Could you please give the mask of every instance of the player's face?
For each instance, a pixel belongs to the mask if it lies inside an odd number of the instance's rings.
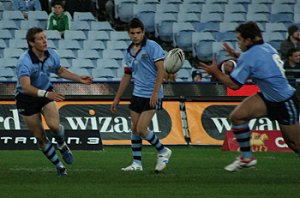
[[[129,29],[128,33],[130,38],[133,43],[133,44],[137,45],[141,44],[144,38],[145,32],[140,28],[132,28],[130,29]]]
[[[241,36],[240,33],[237,33],[237,35],[238,45],[242,52],[246,51],[248,46],[251,44],[251,40],[250,39],[246,39]]]
[[[45,32],[39,32],[41,33],[37,33],[35,36],[34,42],[30,42],[30,43],[32,47],[32,49],[34,49],[38,51],[43,52],[47,51],[47,40]]]

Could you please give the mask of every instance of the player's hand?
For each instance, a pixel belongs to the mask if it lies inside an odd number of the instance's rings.
[[[93,77],[89,76],[80,76],[80,80],[81,78],[80,82],[84,84],[90,85],[92,83],[93,79]]]
[[[59,93],[53,92],[48,92],[47,94],[47,98],[48,98],[57,102],[62,101],[66,100],[65,99],[64,95]]]
[[[158,95],[156,94],[152,94],[152,95],[150,99],[150,105],[149,103],[150,107],[153,107],[151,108],[155,107],[158,101]]]
[[[111,106],[111,112],[116,113],[117,111],[117,107],[119,103],[120,100],[115,98]]]
[[[202,62],[199,63],[200,68],[204,70],[209,74],[211,75],[215,75],[218,72],[220,72],[220,70],[216,62],[216,60],[215,56],[212,57],[212,61],[211,65],[206,64]]]
[[[223,45],[223,49],[226,51],[227,51],[228,54],[226,55],[234,58],[237,58],[239,56],[239,52],[238,54],[229,44],[225,42]]]

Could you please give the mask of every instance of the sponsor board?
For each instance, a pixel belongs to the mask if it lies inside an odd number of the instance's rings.
[[[57,105],[59,109],[61,124],[64,125],[66,131],[76,132],[77,131],[81,132],[76,134],[89,132],[91,131],[100,134],[104,145],[125,144],[131,144],[130,138],[131,132],[131,120],[128,107],[128,102],[121,102],[118,108],[118,112],[113,114],[110,110],[111,102],[96,102],[88,101],[74,102],[71,101],[67,102],[58,102]],[[149,127],[150,130],[154,131],[157,136],[161,139],[164,144],[186,144],[182,130],[182,125],[180,115],[180,107],[179,102],[164,102],[163,109],[155,114]],[[0,137],[4,135],[1,131],[5,131],[11,133],[18,130],[26,131],[29,133],[27,128],[22,118],[19,114],[13,101],[2,101],[0,104]],[[43,119],[45,129],[48,129],[45,120]],[[146,144],[148,142],[142,142]]]
[[[37,149],[37,139],[31,135],[28,130],[2,130],[0,138],[0,150],[20,150]],[[103,148],[101,138],[99,132],[95,131],[71,131],[65,130],[65,142],[69,145],[71,150],[102,150]],[[57,143],[49,131],[46,131],[49,140],[56,146]]]
[[[185,102],[187,118],[189,129],[190,134],[191,144],[200,145],[222,145],[225,135],[227,131],[231,130],[231,123],[229,119],[229,113],[240,103],[236,102]],[[279,130],[279,126],[276,121],[272,121],[265,117],[257,119],[253,119],[249,122],[249,126],[251,130],[257,130],[261,131],[270,130]]]
[[[254,152],[263,152],[274,151],[291,152],[292,150],[288,148],[288,147],[283,138],[280,131],[274,130],[272,131],[252,131],[251,142],[251,150]],[[222,148],[222,150],[227,151],[239,151],[239,146],[232,131],[228,131],[226,134]]]

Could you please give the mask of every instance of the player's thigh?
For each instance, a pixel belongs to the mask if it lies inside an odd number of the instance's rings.
[[[59,130],[60,119],[58,109],[55,102],[53,101],[51,102],[50,102],[43,107],[43,112],[42,112],[44,116],[46,122],[50,129],[55,130]]]
[[[293,125],[283,125],[281,124],[279,125],[282,133],[283,138],[287,141],[285,142],[293,142],[300,146],[300,131],[299,122],[297,122]]]
[[[267,108],[265,103],[261,97],[259,95],[255,94],[255,95],[250,96],[245,99],[234,109],[230,115],[230,118],[233,124],[240,124],[248,121],[254,118],[257,118],[262,117],[267,115]]]
[[[44,129],[42,123],[42,121],[40,113],[39,113],[28,116],[22,116],[24,121],[32,134],[36,137],[39,138],[43,137],[44,133]]]
[[[142,112],[139,118],[137,126],[137,131],[144,134],[145,135],[146,135],[148,126],[149,126],[156,111],[157,110],[149,110]]]
[[[139,135],[135,132],[137,131],[136,127],[137,129],[137,125],[140,115],[141,114],[131,110],[130,112],[131,118],[131,129],[134,135]]]

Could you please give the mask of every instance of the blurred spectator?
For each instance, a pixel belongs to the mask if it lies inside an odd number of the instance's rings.
[[[114,0],[107,0],[106,4],[105,5],[105,14],[107,19],[110,23],[114,24],[114,19],[115,21],[114,15],[115,17],[114,9],[115,11],[114,6]]]
[[[103,21],[108,21],[113,24],[115,20],[114,15],[114,0],[97,0],[98,18],[98,20]]]
[[[192,73],[192,81],[194,82],[198,82],[202,81],[202,72],[201,71],[197,69],[198,70],[194,70]]]
[[[65,13],[64,10],[64,6],[62,1],[58,0],[54,2],[53,11],[49,16],[48,21],[47,29],[50,30],[58,30],[63,38],[64,32],[65,30],[69,30],[70,28],[70,16],[67,16],[70,14]]]
[[[22,11],[25,18],[28,18],[28,11],[34,11],[36,10],[41,11],[41,5],[39,0],[12,0],[12,9],[14,10],[18,10]]]
[[[282,60],[285,61],[286,61],[288,57],[287,58],[287,53],[289,49],[294,48],[300,49],[300,38],[299,40],[300,32],[299,27],[296,25],[290,25],[288,29],[288,38],[285,40],[281,42],[280,51]]]
[[[300,78],[300,54],[300,50],[295,48],[292,48],[288,50],[287,55],[288,59],[285,61],[284,66],[284,67],[286,71],[286,77],[289,79],[293,79]],[[295,71],[295,70],[299,70],[299,71]]]
[[[92,0],[65,0],[65,11],[68,11],[73,17],[73,13],[76,12],[93,12],[91,13],[95,14],[95,8],[94,4]]]
[[[52,10],[51,9],[51,4],[52,0],[39,0],[41,5],[41,8],[44,12],[45,11],[49,14],[50,14]]]
[[[169,73],[165,72],[164,77],[164,82],[176,82],[176,73],[174,74]]]

